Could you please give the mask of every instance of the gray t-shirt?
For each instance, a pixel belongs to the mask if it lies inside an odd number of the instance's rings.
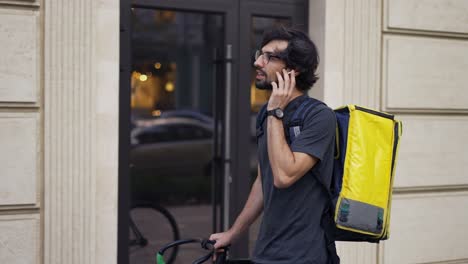
[[[290,146],[292,151],[306,153],[319,159],[318,163],[304,176],[288,188],[282,189],[276,188],[273,183],[273,177],[267,151],[267,118],[263,123],[261,129],[257,131],[258,143],[258,156],[262,180],[264,204],[264,213],[252,259],[255,263],[266,264],[308,264],[317,263],[324,264],[328,262],[327,244],[324,231],[320,223],[325,209],[329,201],[329,197],[322,183],[329,186],[332,176],[336,120],[334,112],[325,104],[321,103],[313,107],[305,117],[301,132]],[[285,127],[300,104],[305,100],[316,100],[303,95],[290,102],[286,108],[283,123]],[[317,181],[320,176],[321,182]]]

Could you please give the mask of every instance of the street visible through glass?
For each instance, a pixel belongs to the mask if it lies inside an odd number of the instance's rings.
[[[139,8],[133,8],[132,58],[133,64],[131,79],[131,147],[130,151],[132,204],[143,202],[156,204],[163,207],[173,216],[178,227],[181,238],[206,238],[212,233],[212,167],[214,136],[214,113],[213,51],[223,47],[224,23],[222,15]],[[173,241],[174,237],[169,221],[156,211],[148,208],[131,210],[131,218],[137,228],[149,242],[145,247],[134,246],[129,249],[130,263],[155,263],[156,253],[163,245]],[[206,253],[199,245],[187,245],[180,249],[175,263],[189,263]],[[129,232],[132,240],[133,233]]]

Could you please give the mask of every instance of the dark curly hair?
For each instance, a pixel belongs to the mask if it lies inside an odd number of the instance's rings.
[[[307,34],[297,29],[284,27],[285,26],[279,26],[268,31],[264,34],[261,46],[263,47],[271,41],[276,40],[283,40],[288,41],[288,45],[286,49],[278,55],[280,58],[285,61],[287,67],[300,73],[296,78],[296,85],[299,90],[303,91],[307,91],[315,84],[318,79],[316,72],[319,62],[319,57],[317,48]]]

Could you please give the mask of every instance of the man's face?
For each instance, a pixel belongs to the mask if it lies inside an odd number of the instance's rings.
[[[255,84],[258,89],[266,90],[272,90],[271,82],[278,82],[276,72],[281,72],[286,66],[284,61],[274,56],[277,55],[286,49],[288,45],[288,42],[284,40],[273,40],[268,43],[261,49],[262,55],[258,57],[254,64],[257,73],[256,78]],[[269,60],[265,60],[267,55],[271,55],[270,56]]]

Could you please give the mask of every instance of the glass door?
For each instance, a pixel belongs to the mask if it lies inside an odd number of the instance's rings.
[[[129,158],[130,162],[130,194],[131,198],[129,263],[154,263],[156,252],[164,245],[178,238],[207,238],[213,231],[221,229],[222,209],[221,194],[224,156],[222,150],[225,104],[225,73],[226,68],[223,58],[226,44],[225,33],[225,13],[175,9],[135,4],[132,9],[131,57],[132,55],[130,115],[131,121]],[[168,263],[189,263],[206,253],[197,245],[186,245],[180,254],[170,250],[165,254]],[[140,234],[145,239],[144,243],[139,243]]]
[[[213,232],[224,230],[232,224],[242,209],[249,194],[251,182],[256,175],[255,117],[259,108],[269,95],[258,91],[252,86],[253,74],[253,52],[257,49],[264,31],[275,25],[306,25],[307,0],[277,0],[273,1],[255,0],[121,0],[121,66],[120,147],[119,158],[121,166],[119,170],[119,264],[138,263],[154,263],[155,254],[163,244],[173,241],[176,233],[180,238],[207,237]],[[231,249],[231,257],[247,257],[256,237],[255,226],[251,233],[242,237]],[[202,254],[197,247],[183,246],[172,263],[191,263]],[[139,232],[144,239],[138,240]]]

